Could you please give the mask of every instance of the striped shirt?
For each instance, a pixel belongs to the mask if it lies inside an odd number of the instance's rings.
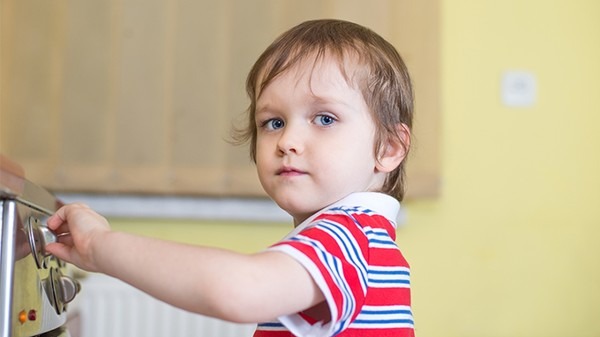
[[[410,268],[395,242],[395,222],[399,209],[399,203],[391,197],[380,193],[365,192],[353,194],[317,213],[298,226],[291,234],[268,249],[283,252],[294,258],[307,269],[322,292],[329,309],[331,320],[325,323],[316,321],[303,312],[280,317],[273,321],[259,324],[253,337],[269,337],[302,336],[306,337],[339,336],[383,337],[388,336],[414,336],[413,319],[410,303]]]

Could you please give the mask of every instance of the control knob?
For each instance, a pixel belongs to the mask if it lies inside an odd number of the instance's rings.
[[[29,241],[34,258],[39,268],[47,268],[45,258],[50,254],[45,250],[46,244],[57,242],[57,236],[49,229],[45,226],[41,225],[41,221],[35,217],[29,217],[29,229],[28,231]]]
[[[50,276],[52,291],[53,298],[56,310],[59,315],[66,310],[66,304],[72,301],[80,290],[80,283],[76,280],[68,276],[62,274],[58,268],[51,268],[50,271]]]

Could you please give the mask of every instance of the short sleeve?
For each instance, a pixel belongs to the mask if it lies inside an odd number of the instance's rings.
[[[361,226],[355,222],[354,218],[344,211],[340,210],[322,214],[317,218],[305,229],[293,236],[272,246],[268,249],[282,252],[292,257],[304,266],[324,295],[330,311],[331,319],[329,323],[311,322],[299,313],[277,318],[281,323],[295,335],[304,336],[333,336],[346,329],[359,313],[364,303],[368,285],[368,249],[369,241]]]

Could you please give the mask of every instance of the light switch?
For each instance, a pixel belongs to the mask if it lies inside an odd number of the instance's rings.
[[[518,71],[510,70],[512,71],[507,71],[503,74],[501,82],[501,96],[503,104],[509,107],[529,107],[535,104],[537,97],[537,82],[535,77],[531,72],[523,71]]]

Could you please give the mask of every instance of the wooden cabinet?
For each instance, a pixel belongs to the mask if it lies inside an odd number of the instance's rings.
[[[415,135],[416,145],[409,161],[409,197],[434,196],[439,190],[439,33],[437,0],[339,1],[306,0],[290,1],[271,0],[249,1],[135,0],[79,1],[1,0],[0,151],[24,167],[29,178],[51,189],[63,191],[124,192],[251,196],[263,195],[246,147],[234,147],[227,142],[233,121],[241,119],[248,103],[244,88],[246,74],[257,57],[278,34],[303,20],[324,17],[347,19],[370,27],[395,44],[403,56],[413,76],[417,94]]]

